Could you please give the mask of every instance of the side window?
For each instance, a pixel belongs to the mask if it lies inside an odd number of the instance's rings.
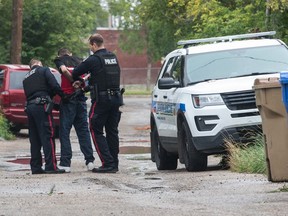
[[[166,66],[164,70],[164,72],[162,77],[171,77],[172,75],[171,70],[174,62],[174,58],[176,57],[171,57],[173,58],[170,58],[167,62]]]
[[[23,89],[23,81],[24,77],[28,71],[26,73],[24,72],[20,72],[12,71],[14,72],[10,72],[10,78],[9,89]]]
[[[176,80],[180,81],[181,74],[182,68],[182,63],[181,58],[182,60],[181,56],[177,56],[175,59],[175,61],[172,68],[172,77]]]
[[[181,56],[175,56],[171,58],[170,58],[167,63],[165,70],[163,74],[163,77],[171,77],[176,80],[180,80],[182,65]]]
[[[4,78],[4,71],[5,73],[4,69],[0,69],[0,88],[4,87],[3,86]]]

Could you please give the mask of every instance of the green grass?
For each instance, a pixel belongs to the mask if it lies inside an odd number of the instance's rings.
[[[151,91],[143,90],[126,90],[124,94],[124,98],[125,96],[126,95],[151,95]]]
[[[9,125],[7,120],[1,113],[0,116],[0,136],[2,139],[9,140],[15,139],[15,136],[11,133],[9,129]]]
[[[122,87],[126,88],[125,89],[124,97],[126,95],[151,95],[152,90],[151,89],[153,88],[148,88],[144,85],[127,85]]]
[[[265,152],[263,135],[261,134],[256,134],[253,138],[253,142],[249,144],[242,145],[238,143],[234,143],[234,142],[230,140],[226,141],[226,146],[229,153],[228,159],[229,167],[230,165],[230,170],[233,171],[241,173],[250,173],[267,174],[267,169]]]

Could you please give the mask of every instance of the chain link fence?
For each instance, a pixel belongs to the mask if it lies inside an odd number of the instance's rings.
[[[159,70],[160,72],[160,67],[151,67],[151,71],[147,68],[121,68],[121,85],[124,87],[133,87],[149,90],[154,86],[158,76]]]

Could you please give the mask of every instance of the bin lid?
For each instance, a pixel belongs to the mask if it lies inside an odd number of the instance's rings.
[[[280,74],[280,83],[285,84],[287,84],[288,82],[288,71],[281,71]]]
[[[253,89],[272,88],[279,87],[281,87],[281,85],[279,81],[279,78],[277,77],[270,77],[268,78],[258,78],[254,80],[254,84]]]

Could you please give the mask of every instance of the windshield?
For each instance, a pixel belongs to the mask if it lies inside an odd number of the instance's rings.
[[[287,71],[288,67],[288,51],[286,47],[282,46],[268,46],[266,47],[261,47],[247,48],[206,53],[201,54],[189,55],[185,66],[185,70],[184,81],[185,85],[192,83],[200,82],[205,80],[229,78],[233,77],[246,76],[253,73],[254,74],[273,73],[283,71]]]

